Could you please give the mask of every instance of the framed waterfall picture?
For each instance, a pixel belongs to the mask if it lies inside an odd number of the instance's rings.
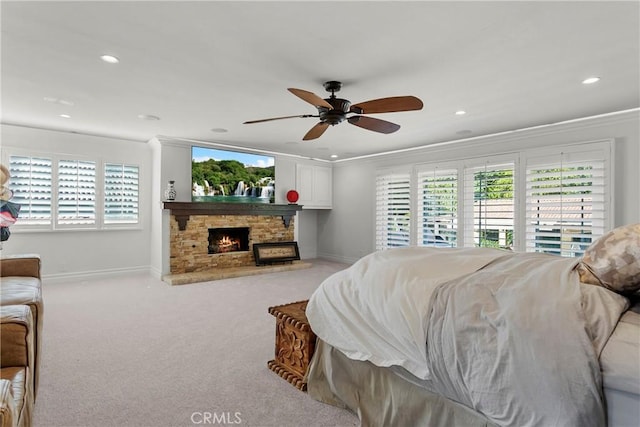
[[[265,155],[195,146],[192,146],[192,202],[274,203],[275,193],[275,157]]]

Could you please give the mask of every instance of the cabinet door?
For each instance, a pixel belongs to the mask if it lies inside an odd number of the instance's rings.
[[[314,166],[314,201],[316,206],[326,208],[332,208],[332,170],[330,167],[318,166]]]
[[[297,203],[304,206],[310,206],[314,204],[313,184],[314,178],[314,173],[313,166],[309,165],[298,164],[296,167],[296,189],[299,194],[299,199]]]
[[[332,206],[332,171],[331,167],[302,164],[296,164],[296,189],[299,194],[298,204],[302,204],[305,209],[330,209]]]

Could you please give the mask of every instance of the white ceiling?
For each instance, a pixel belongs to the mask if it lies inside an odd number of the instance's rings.
[[[21,2],[1,1],[2,122],[146,141],[158,135],[214,142],[323,159],[337,153],[340,159],[518,129],[635,108],[640,106],[640,2],[541,2],[430,1],[416,2],[311,2],[123,1]],[[334,79],[345,83],[338,95],[355,103],[388,96],[415,95],[425,103],[421,111],[371,115],[401,125],[395,134],[383,135],[343,123],[329,129],[316,141],[301,141],[318,119],[300,118],[245,125],[244,120],[317,113],[315,108],[285,90],[290,87],[304,89],[328,98],[321,83]],[[119,57],[120,64],[108,64],[98,58],[105,53]],[[601,81],[591,86],[580,83],[588,76],[601,76]],[[139,114],[158,115],[159,121],[140,120]],[[72,106],[44,98],[72,101]],[[456,110],[466,110],[466,115],[456,116]],[[215,128],[227,129],[225,133],[211,132]]]

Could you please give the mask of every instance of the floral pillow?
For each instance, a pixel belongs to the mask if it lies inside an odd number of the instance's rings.
[[[585,283],[603,286],[615,292],[626,294],[631,294],[640,291],[640,223],[619,227],[604,235],[588,247],[578,267],[581,281]]]

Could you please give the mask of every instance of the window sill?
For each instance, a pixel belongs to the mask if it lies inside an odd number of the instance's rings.
[[[76,228],[70,227],[51,229],[53,228],[19,228],[13,225],[10,229],[11,235],[26,234],[50,233],[71,232],[100,232],[123,231],[141,231],[145,228],[139,225],[126,226],[95,228]]]

